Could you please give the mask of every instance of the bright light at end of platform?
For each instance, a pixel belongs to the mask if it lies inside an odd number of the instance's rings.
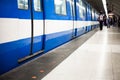
[[[107,7],[106,0],[102,0],[104,8],[107,18],[108,18],[108,14]]]

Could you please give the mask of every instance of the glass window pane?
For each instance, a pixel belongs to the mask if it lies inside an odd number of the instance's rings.
[[[72,0],[69,0],[70,4],[70,5],[71,17],[73,15],[72,4]]]
[[[34,10],[37,11],[41,11],[41,0],[34,0]]]
[[[74,0],[69,0],[70,4],[71,16],[75,16],[75,9]]]
[[[83,19],[86,20],[86,5],[87,4],[83,3]]]
[[[92,8],[92,20],[94,20],[94,10]]]
[[[84,17],[85,11],[85,7],[82,1],[83,0],[79,0],[79,14],[82,19],[86,18]]]
[[[66,15],[66,0],[55,0],[55,10],[56,14],[59,14]]]
[[[81,18],[83,15],[82,3],[82,2],[83,1],[79,0],[79,14]]]
[[[18,0],[18,8],[21,9],[28,9],[28,0]]]

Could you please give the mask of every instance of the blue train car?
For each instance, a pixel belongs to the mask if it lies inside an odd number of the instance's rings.
[[[91,7],[87,2],[80,0],[9,0],[11,1],[5,0],[0,0],[0,74],[2,74],[32,59],[36,56],[47,52],[69,41],[74,38],[79,36],[91,30],[91,26],[94,25],[98,25],[98,22],[95,20],[97,19],[91,20],[91,13],[92,15]],[[97,18],[97,13],[95,13],[95,18]]]

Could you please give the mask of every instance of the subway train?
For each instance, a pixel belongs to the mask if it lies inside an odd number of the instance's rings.
[[[67,42],[88,32],[98,27],[99,24],[97,20],[98,16],[98,12],[88,3],[84,0],[0,0],[0,75],[9,71],[33,59]]]

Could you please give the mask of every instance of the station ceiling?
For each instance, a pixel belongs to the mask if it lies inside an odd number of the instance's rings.
[[[120,0],[105,0],[107,1],[107,5],[108,11],[112,11],[115,15],[120,15]],[[104,9],[103,5],[102,0],[85,0],[89,3],[99,12],[102,10],[104,13]]]

